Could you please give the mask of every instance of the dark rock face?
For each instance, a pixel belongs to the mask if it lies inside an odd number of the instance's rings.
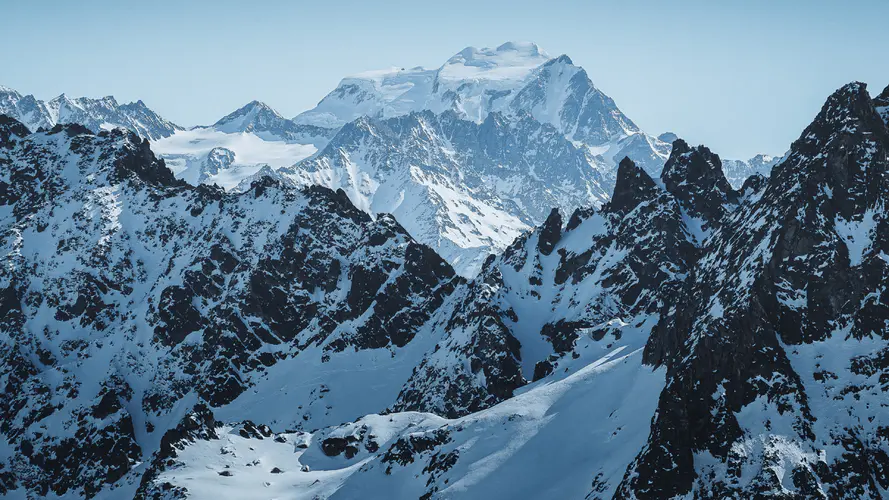
[[[832,498],[877,498],[886,480],[885,442],[862,436],[875,435],[887,424],[880,400],[884,390],[876,380],[856,382],[856,373],[882,374],[881,356],[872,350],[886,343],[887,305],[883,299],[887,273],[885,200],[889,199],[889,132],[862,84],[852,83],[833,94],[758,195],[741,205],[709,243],[710,253],[698,263],[691,295],[699,298],[697,306],[686,311],[689,335],[672,359],[649,443],[628,470],[619,494],[651,499],[690,493],[697,496],[799,495]],[[792,468],[792,491],[770,466],[781,461]],[[707,452],[716,459],[716,465],[699,465],[696,455]]]
[[[883,121],[889,125],[889,85],[873,100],[874,104],[877,111],[883,119]]]
[[[541,229],[538,241],[538,250],[544,255],[549,255],[552,251],[556,243],[561,236],[562,222],[561,216],[558,209],[554,209],[547,218]]]
[[[311,349],[322,363],[344,350],[386,349],[389,356],[412,341],[422,326],[454,289],[454,270],[429,248],[416,243],[390,216],[373,220],[352,205],[345,193],[318,187],[297,191],[267,177],[256,181],[249,191],[234,196],[209,187],[194,188],[179,181],[135,134],[117,130],[95,134],[79,125],[61,125],[48,132],[31,134],[16,121],[3,117],[0,123],[0,204],[4,217],[0,231],[3,265],[0,274],[0,391],[0,431],[10,446],[22,450],[2,465],[5,489],[21,488],[39,495],[68,493],[90,497],[125,480],[131,482],[133,466],[156,451],[142,448],[139,436],[169,431],[161,426],[190,393],[212,407],[231,403],[275,365]]]
[[[639,168],[629,158],[625,158],[619,163],[616,180],[615,189],[611,199],[608,203],[610,211],[616,213],[626,213],[637,206],[639,200],[651,199],[659,195],[659,190],[649,175],[643,170]]]
[[[739,195],[729,184],[724,175],[719,157],[703,146],[691,148],[681,138],[673,142],[672,152],[664,167],[661,177],[667,190],[674,195],[689,215],[701,219],[705,230],[718,223],[725,217],[728,205],[737,204]]]

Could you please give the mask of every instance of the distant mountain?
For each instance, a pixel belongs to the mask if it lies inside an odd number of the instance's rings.
[[[461,274],[470,275],[477,271],[487,254],[503,250],[520,232],[543,222],[553,206],[569,211],[584,205],[598,206],[607,201],[614,186],[619,158],[628,157],[651,175],[658,175],[670,151],[670,145],[643,132],[618,109],[614,101],[595,87],[585,71],[565,56],[552,58],[534,44],[510,42],[493,49],[467,47],[434,70],[419,68],[382,70],[346,78],[313,109],[294,117],[294,122],[317,127],[341,127],[340,132],[314,156],[278,172],[298,183],[342,187],[356,205],[373,213],[391,212],[419,240],[437,249]]]
[[[183,128],[162,118],[140,101],[121,105],[111,96],[98,99],[93,99],[84,97],[72,99],[63,94],[47,102],[38,100],[32,95],[23,96],[13,89],[0,86],[0,113],[17,119],[30,129],[35,131],[41,128],[50,128],[59,123],[74,123],[82,125],[94,132],[118,127],[128,129],[145,139],[156,140],[169,136]]]
[[[428,69],[417,67],[411,69],[397,68],[363,73],[346,78],[314,108],[295,117],[295,122],[324,126],[341,126],[362,116],[386,119],[426,110],[438,113],[450,110],[462,118],[480,122],[492,111],[504,111],[512,95],[520,89],[535,70],[551,59],[533,43],[512,43],[503,44],[495,49],[468,47],[447,60],[439,69]]]
[[[413,237],[433,248],[465,276],[474,276],[489,253],[502,250],[525,230],[544,220],[554,206],[572,210],[580,206],[599,205],[608,200],[609,179],[600,171],[603,162],[584,148],[568,140],[550,124],[541,123],[529,116],[510,119],[498,112],[490,113],[482,123],[461,119],[453,110],[437,114],[425,111],[387,119],[360,118],[343,126],[326,147],[313,156],[292,167],[279,169],[277,173],[299,185],[323,185],[332,189],[343,189],[355,205],[371,214],[392,213]]]
[[[309,144],[331,136],[334,131],[330,129],[309,125],[301,125],[283,117],[273,109],[264,103],[255,100],[222,118],[210,127],[224,133],[234,133],[251,132],[263,139],[273,141],[278,140],[298,142],[304,144]]]
[[[299,125],[283,117],[268,105],[259,101],[253,101],[208,126],[201,126],[186,130],[181,130],[152,144],[152,150],[166,161],[167,165],[178,177],[193,185],[214,184],[229,190],[237,189],[240,183],[248,187],[258,172],[288,167],[313,154],[326,144],[337,131],[310,125]]]
[[[767,177],[770,175],[772,168],[783,160],[783,157],[759,154],[748,160],[736,160],[726,159],[722,161],[722,166],[729,183],[736,189],[740,189],[746,180],[750,177],[757,174]]]
[[[613,100],[596,88],[585,71],[574,64],[568,56],[550,57],[535,44],[524,42],[508,42],[495,49],[468,47],[452,57],[437,69],[414,68],[410,69],[396,68],[359,74],[345,79],[314,108],[295,117],[294,122],[325,127],[338,127],[361,116],[385,119],[428,110],[438,114],[449,110],[460,118],[480,123],[493,111],[509,118],[529,115],[538,121],[552,125],[569,139],[595,148],[594,154],[600,155],[616,170],[617,160],[628,155],[653,175],[658,174],[669,151],[669,144],[652,137],[647,138],[648,149],[637,158],[624,152],[619,143],[628,137],[641,133],[637,126],[619,110]]]

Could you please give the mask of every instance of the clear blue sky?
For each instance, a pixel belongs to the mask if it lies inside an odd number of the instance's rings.
[[[507,40],[532,40],[554,56],[565,53],[586,69],[597,86],[614,98],[620,108],[650,134],[672,130],[691,142],[705,144],[724,157],[748,157],[757,152],[782,153],[812,119],[830,92],[851,80],[865,81],[874,95],[889,83],[889,1],[574,1],[551,0],[329,1],[81,1],[73,2],[0,0],[3,24],[0,34],[0,84],[47,99],[64,92],[72,96],[114,95],[121,101],[140,99],[167,118],[184,125],[208,124],[253,99],[263,100],[289,117],[313,106],[347,74],[391,66],[437,66],[466,46],[495,46]]]

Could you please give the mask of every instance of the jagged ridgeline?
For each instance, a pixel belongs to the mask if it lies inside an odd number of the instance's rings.
[[[240,194],[179,182],[138,136],[118,131],[98,133],[71,124],[33,133],[15,120],[0,117],[0,391],[0,493],[13,498],[52,495],[111,498],[670,498],[880,498],[889,491],[889,417],[884,380],[889,379],[889,128],[889,88],[873,100],[862,83],[852,83],[835,92],[768,178],[756,174],[735,190],[717,154],[676,139],[659,179],[626,158],[617,168],[613,195],[600,209],[552,210],[544,223],[484,262],[476,279],[462,279],[437,253],[413,240],[391,216],[371,217],[354,207],[344,192],[317,187],[297,189],[262,175]]]

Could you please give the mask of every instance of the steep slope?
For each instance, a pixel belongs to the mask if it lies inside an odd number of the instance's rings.
[[[3,263],[0,275],[0,387],[5,395],[0,403],[0,494],[61,495],[131,497],[154,453],[170,441],[165,436],[198,401],[205,401],[221,414],[271,411],[286,425],[328,426],[386,409],[424,352],[438,340],[420,329],[454,287],[452,269],[428,248],[416,243],[390,216],[374,220],[354,207],[343,193],[315,186],[299,192],[264,178],[242,194],[232,196],[212,187],[192,187],[178,180],[136,135],[117,130],[94,135],[82,125],[55,126],[51,131],[32,134],[19,123],[5,116],[0,117],[0,236]]]
[[[419,241],[431,246],[463,275],[474,275],[488,254],[502,250],[524,230],[543,221],[554,205],[569,210],[583,205],[600,204],[607,199],[605,180],[596,167],[598,160],[566,139],[555,129],[530,118],[509,120],[494,112],[481,124],[461,119],[452,111],[436,115],[427,111],[385,120],[363,118],[344,126],[323,151],[291,168],[280,169],[278,173],[302,185],[318,184],[345,191],[356,206],[371,213],[391,213]]]
[[[169,136],[183,128],[162,118],[140,101],[121,105],[111,96],[98,99],[93,99],[84,97],[72,99],[63,94],[45,103],[36,99],[33,95],[23,96],[14,90],[0,86],[0,113],[15,118],[30,129],[35,131],[41,128],[48,129],[59,123],[73,123],[82,125],[94,132],[119,127],[133,131],[141,137],[154,140]]]
[[[667,381],[647,445],[628,471],[620,492],[643,499],[685,494],[701,497],[767,496],[821,498],[882,498],[889,487],[884,383],[889,311],[885,289],[889,270],[886,203],[889,198],[889,133],[862,83],[852,83],[833,94],[760,191],[741,206],[707,242],[710,252],[699,262],[690,296],[697,298],[685,312],[690,334],[668,365]]]
[[[517,114],[529,113],[539,121],[553,125],[572,140],[594,145],[606,143],[616,138],[638,133],[636,125],[620,112],[613,100],[604,94],[593,85],[587,74],[582,68],[575,66],[568,56],[563,55],[545,63],[535,70],[527,82],[508,103],[510,111]]]

